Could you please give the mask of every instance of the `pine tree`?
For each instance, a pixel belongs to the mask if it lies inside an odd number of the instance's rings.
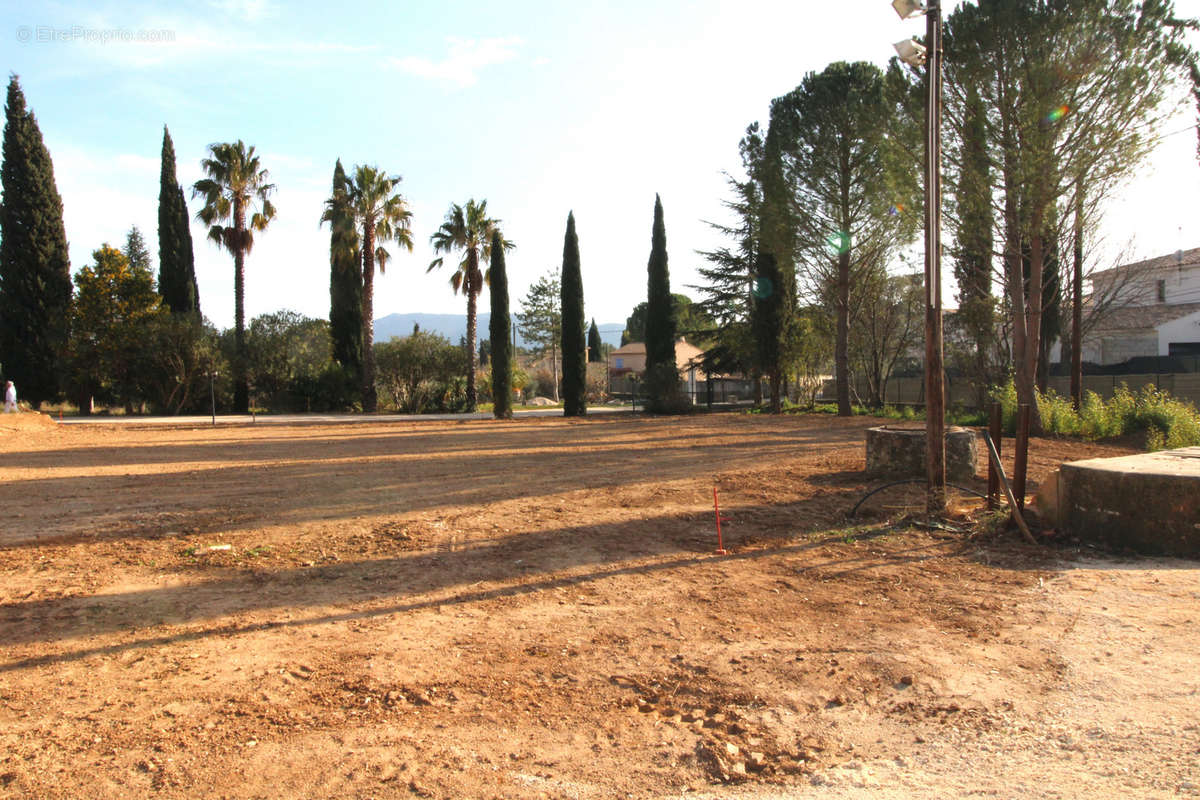
[[[802,276],[810,293],[821,300],[835,322],[835,381],[839,416],[851,415],[849,339],[851,328],[860,312],[871,277],[886,267],[892,251],[907,242],[912,229],[904,216],[887,213],[895,199],[887,183],[888,165],[884,157],[889,107],[882,71],[869,62],[834,62],[819,73],[809,73],[792,93],[774,101],[767,142],[768,164],[774,161],[770,153],[778,126],[786,176],[792,190],[784,204],[794,230]],[[788,282],[790,246],[772,246],[783,281]],[[778,376],[772,376],[772,407],[778,409]],[[763,187],[769,206],[772,194],[769,182]]]
[[[152,356],[145,344],[148,328],[160,312],[160,297],[155,293],[153,274],[146,262],[149,256],[142,245],[142,259],[136,259],[105,244],[93,253],[94,263],[84,267],[74,276],[77,290],[72,310],[71,382],[75,387],[74,396],[84,399],[96,394],[122,404],[129,410],[142,398]],[[129,238],[134,239],[136,227]],[[136,253],[136,248],[126,247]]]
[[[556,403],[560,400],[559,359],[559,345],[562,337],[561,284],[557,268],[552,270],[532,284],[521,304],[522,311],[517,314],[518,329],[526,342],[536,346],[538,352],[543,356],[548,352],[551,371],[553,376],[552,396]]]
[[[512,354],[510,333],[511,327],[507,279],[503,241],[499,230],[494,230],[490,250],[490,278],[491,312],[489,324],[493,403],[494,416],[498,419],[512,418]]]
[[[8,86],[0,174],[4,201],[0,213],[0,360],[5,378],[16,382],[23,396],[35,405],[58,395],[66,345],[71,292],[70,266],[62,212],[62,201],[55,184],[52,162],[33,113],[27,110],[17,76],[13,75]]]
[[[762,189],[760,177],[763,168],[764,140],[758,122],[749,125],[738,146],[746,176],[744,181],[726,173],[726,184],[732,191],[733,199],[721,201],[736,221],[732,226],[711,222],[705,223],[731,243],[711,251],[698,251],[710,265],[696,269],[704,282],[696,287],[703,294],[699,307],[713,320],[716,331],[713,344],[705,350],[705,368],[721,372],[750,374],[762,371],[757,363],[752,334],[753,294],[756,259],[760,244],[760,226],[762,219]]]
[[[144,238],[136,225],[133,225],[127,235],[126,244],[122,252],[128,261],[131,269],[140,273],[150,273],[152,268],[151,256],[146,246]]]
[[[1040,429],[1035,390],[1042,348],[1045,273],[1052,250],[1050,219],[1073,198],[1077,182],[1087,187],[1088,205],[1096,208],[1145,162],[1172,107],[1165,101],[1195,69],[1196,56],[1186,44],[1187,26],[1175,17],[1172,2],[1135,3],[1112,0],[1066,0],[1050,4],[1025,1],[961,4],[946,20],[944,38],[947,119],[960,118],[969,92],[974,87],[987,110],[987,146],[996,175],[996,202],[1001,213],[1003,284],[1017,402],[1032,408],[1034,432]],[[1030,251],[1026,276],[1024,249]]]
[[[564,245],[561,279],[563,388],[564,416],[582,416],[586,414],[586,368],[583,289],[578,242],[573,211],[568,216]]]
[[[588,352],[588,361],[592,363],[602,363],[604,360],[604,355],[602,351],[603,345],[595,319],[593,318],[589,327],[587,340]]]
[[[358,387],[361,382],[363,351],[363,324],[362,311],[363,287],[358,233],[354,215],[348,204],[347,181],[343,166],[338,158],[335,166],[331,199],[327,214],[331,227],[330,252],[330,332],[333,358],[343,367],[352,378],[351,386]]]
[[[1056,209],[1050,209],[1043,236],[1043,264],[1040,296],[1042,317],[1040,328],[1038,364],[1036,370],[1035,384],[1040,392],[1045,392],[1049,375],[1049,349],[1062,334],[1062,315],[1061,311],[1062,295],[1059,252],[1059,235]],[[1032,246],[1028,243],[1023,243],[1021,248],[1023,276],[1026,285],[1027,303],[1030,292],[1029,282],[1032,269]]]
[[[660,198],[656,193],[651,251],[648,263],[648,288],[645,338],[646,352],[646,367],[645,384],[648,394],[647,409],[664,413],[674,406],[679,382],[675,351],[676,321],[671,297],[663,210]]]
[[[194,256],[188,211],[182,188],[177,181],[175,153],[169,132],[165,125],[161,161],[159,206],[158,210],[159,264],[158,292],[172,312],[200,315],[199,298],[194,266]]]

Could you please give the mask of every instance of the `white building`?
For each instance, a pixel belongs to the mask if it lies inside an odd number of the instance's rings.
[[[1101,302],[1107,307],[1097,314],[1097,321],[1085,331],[1082,349],[1083,361],[1101,364],[1112,364],[1143,356],[1200,356],[1200,247],[1095,273],[1090,276],[1092,292],[1087,302],[1093,306]],[[1051,362],[1060,361],[1057,344],[1051,354]],[[1064,311],[1069,327],[1069,305],[1064,304]]]

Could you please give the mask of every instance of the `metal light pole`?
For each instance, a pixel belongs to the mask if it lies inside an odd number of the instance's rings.
[[[893,0],[893,6],[903,20],[924,12],[927,24],[925,48],[911,40],[897,44],[896,48],[902,59],[915,66],[925,61],[927,86],[925,155],[926,159],[925,192],[925,363],[927,514],[940,514],[946,510],[945,430],[945,412],[941,283],[941,188],[940,184],[942,67],[941,34],[941,0],[931,0],[923,7],[915,0]]]
[[[940,0],[931,0],[926,12],[928,52],[927,79],[928,84],[926,161],[927,165],[925,212],[926,238],[925,276],[926,280],[926,354],[927,514],[940,514],[946,510],[945,417],[941,275],[941,186],[940,182],[942,73],[941,66],[941,13]]]

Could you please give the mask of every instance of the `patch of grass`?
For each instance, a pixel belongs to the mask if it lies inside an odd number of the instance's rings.
[[[43,403],[40,408],[42,412],[56,418],[60,416],[79,416],[79,410],[77,406],[68,402],[65,401],[53,404]],[[19,404],[24,410],[25,406],[24,401],[20,401]]]
[[[954,408],[949,411],[947,418],[952,424],[969,427],[981,427],[988,425],[988,416],[985,411],[960,408]]]
[[[905,422],[925,421],[925,413],[923,408],[909,405],[900,406],[888,405],[878,409],[860,405],[852,405],[852,416],[875,416]],[[959,408],[953,408],[947,412],[947,422],[952,425],[977,426],[986,424],[986,413]],[[788,413],[821,414],[835,415],[839,412],[835,403],[820,403],[809,407],[785,404],[784,410]],[[766,413],[762,408],[749,409],[746,413]]]
[[[838,411],[837,403],[817,403],[810,407],[796,406],[784,409],[793,413],[810,413],[836,415]],[[851,410],[853,416],[869,415],[875,412],[861,405],[853,405]]]

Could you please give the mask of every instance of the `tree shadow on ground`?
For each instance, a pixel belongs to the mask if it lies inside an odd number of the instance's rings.
[[[158,474],[87,474],[87,461],[101,458],[105,448],[65,449],[39,455],[40,467],[80,473],[0,483],[0,503],[23,512],[0,533],[0,550],[79,541],[118,541],[221,533],[257,527],[300,526],[310,522],[399,515],[651,482],[660,484],[753,468],[770,460],[838,453],[861,437],[861,426],[836,429],[801,426],[779,434],[752,426],[731,433],[728,426],[687,428],[687,439],[672,435],[672,423],[659,421],[657,441],[631,438],[652,461],[648,469],[626,443],[631,429],[624,421],[603,421],[550,429],[542,425],[479,427],[467,442],[456,438],[456,429],[388,435],[355,427],[345,438],[263,442],[235,440],[217,444],[188,442],[106,449],[110,463],[179,465],[179,469]]]
[[[458,552],[428,549],[379,558],[308,567],[246,571],[182,585],[132,591],[13,602],[0,605],[0,637],[11,647],[52,642],[64,646],[62,652],[14,659],[0,664],[0,673],[198,639],[401,614],[448,605],[467,604],[557,590],[629,575],[644,575],[815,553],[826,547],[844,548],[844,536],[819,530],[804,531],[789,527],[786,521],[819,502],[827,514],[827,499],[819,499],[747,509],[774,520],[772,525],[751,525],[734,536],[729,556],[713,556],[712,513],[676,515],[601,525],[565,527],[536,533],[506,535],[473,542]],[[974,545],[923,541],[912,547],[894,548],[882,562],[878,553],[860,551],[805,565],[805,569],[824,571],[835,569],[838,577],[878,567],[923,560],[934,554],[965,556]],[[348,606],[347,610],[302,618],[232,621],[243,616],[302,613],[304,609]],[[154,632],[169,627],[200,625],[204,628],[179,632]],[[91,643],[114,634],[122,637],[119,643]],[[859,532],[861,542],[887,533]]]

